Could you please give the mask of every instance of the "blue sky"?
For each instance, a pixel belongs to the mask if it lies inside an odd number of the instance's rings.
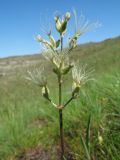
[[[81,12],[92,22],[99,20],[102,24],[102,27],[98,29],[94,32],[89,33],[81,37],[79,41],[81,43],[89,42],[94,41],[100,41],[107,38],[115,37],[120,35],[120,0],[0,0],[0,57],[3,57],[17,55],[31,54],[40,52],[40,48],[39,44],[35,40],[35,34],[41,34],[44,36],[43,32],[41,28],[49,29],[49,22],[54,27],[54,22],[53,18],[56,13],[63,14],[67,11],[71,11],[74,7],[79,15]],[[70,22],[69,35],[74,30],[74,26]],[[57,38],[58,34],[53,29],[54,36]]]

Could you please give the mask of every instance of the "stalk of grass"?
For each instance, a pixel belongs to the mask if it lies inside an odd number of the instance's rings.
[[[86,132],[86,137],[85,141],[83,137],[82,136],[81,134],[80,137],[80,138],[84,149],[86,154],[87,159],[90,160],[91,160],[90,151],[90,129],[91,119],[91,115],[90,113],[88,120]]]

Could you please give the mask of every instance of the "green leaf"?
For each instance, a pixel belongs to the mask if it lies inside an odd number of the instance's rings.
[[[64,74],[64,75],[68,73],[71,69],[71,68],[74,66],[70,65],[66,67],[62,70],[62,74]]]
[[[68,21],[64,20],[61,26],[61,35],[64,35],[66,31],[67,27],[67,25]]]
[[[58,48],[60,44],[60,40],[56,41],[56,48]]]
[[[86,145],[89,152],[90,154],[90,131],[91,119],[91,115],[90,113],[88,120],[86,132]]]
[[[91,160],[91,158],[88,150],[85,142],[82,136],[80,134],[80,138],[84,149],[86,154],[87,160]]]
[[[65,160],[67,160],[64,155],[63,158]]]
[[[59,76],[60,74],[60,72],[58,68],[53,68],[53,72]]]

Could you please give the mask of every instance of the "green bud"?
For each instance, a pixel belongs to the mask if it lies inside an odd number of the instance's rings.
[[[76,32],[74,36],[74,39],[77,41],[79,37],[79,33]]]
[[[57,16],[54,18],[56,26],[57,31],[59,32],[62,37],[65,33],[67,28],[67,24],[70,18],[70,14],[68,11],[65,15],[64,19],[61,21],[60,20],[58,16]]]
[[[77,42],[79,35],[80,34],[76,33],[75,34],[73,38],[70,38],[69,43],[69,48],[72,49],[76,47],[77,43]]]
[[[69,12],[67,12],[65,16],[65,19],[68,21],[69,20],[71,16]]]
[[[49,90],[47,86],[43,86],[42,89],[42,96],[47,99],[49,100],[50,99],[49,96]]]
[[[73,83],[72,89],[73,87],[72,95],[75,99],[76,98],[79,96],[80,86],[80,85],[74,82]]]
[[[62,23],[61,30],[61,35],[63,36],[65,34],[67,27],[68,22],[70,18],[70,13],[68,11],[65,15],[65,17]]]
[[[75,39],[73,38],[69,40],[69,48],[72,49],[76,47],[76,43],[77,43]]]
[[[44,41],[42,37],[39,35],[36,37],[36,40],[39,42],[43,42]]]
[[[48,34],[48,36],[53,47],[56,48],[58,48],[56,46],[56,42],[51,33],[51,30]]]
[[[58,16],[57,16],[53,19],[55,20],[56,29],[60,34],[61,30],[61,23]]]

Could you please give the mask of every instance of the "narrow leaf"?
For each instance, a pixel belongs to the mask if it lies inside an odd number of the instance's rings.
[[[91,119],[91,115],[90,113],[88,120],[86,132],[86,145],[89,152],[90,154],[90,131]]]
[[[65,160],[67,160],[64,155],[63,158]]]
[[[88,150],[84,140],[82,136],[80,134],[81,141],[86,154],[87,160],[91,160],[91,158]]]
[[[59,39],[56,43],[56,48],[58,48],[60,44],[60,40]]]

